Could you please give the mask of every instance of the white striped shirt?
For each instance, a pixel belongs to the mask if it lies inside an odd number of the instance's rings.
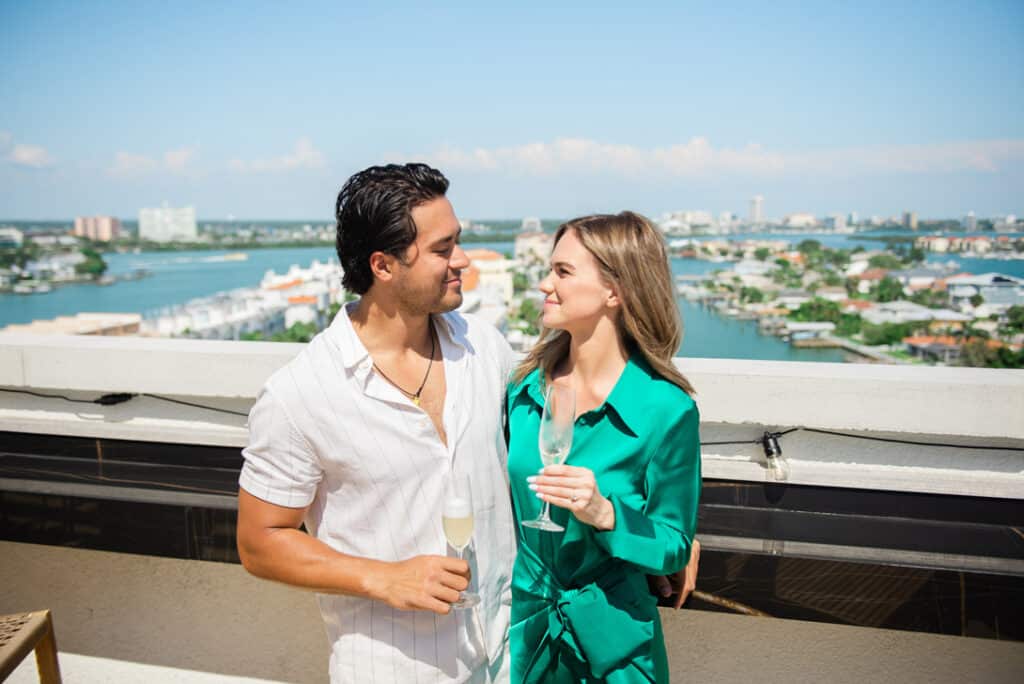
[[[258,498],[284,507],[309,507],[305,522],[308,533],[344,554],[393,562],[424,554],[454,555],[445,542],[441,521],[444,478],[450,468],[470,474],[475,516],[474,544],[466,552],[474,578],[470,588],[483,598],[477,607],[440,616],[425,611],[399,611],[381,602],[346,595],[317,595],[331,645],[331,682],[449,682],[484,681],[487,663],[500,657],[507,643],[511,575],[515,543],[506,469],[507,454],[501,429],[502,397],[514,357],[504,338],[490,324],[454,312],[433,317],[443,355],[446,384],[443,422],[448,444],[442,443],[428,415],[372,369],[372,360],[353,328],[344,307],[327,330],[315,337],[303,352],[269,379],[249,415],[249,439],[239,485]]]

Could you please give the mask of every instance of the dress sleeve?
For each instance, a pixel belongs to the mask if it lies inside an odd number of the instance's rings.
[[[613,496],[609,497],[615,511],[615,529],[595,533],[597,543],[613,556],[632,563],[648,574],[662,575],[676,572],[687,565],[696,529],[698,504],[701,486],[701,470],[699,428],[699,413],[695,404],[690,403],[673,422],[654,452],[645,472],[645,502],[641,511]]]
[[[239,480],[240,486],[255,497],[276,505],[292,508],[303,508],[312,503],[324,472],[313,450],[291,420],[284,407],[269,389],[264,388],[250,412],[248,421],[249,441],[242,453],[244,461]]]

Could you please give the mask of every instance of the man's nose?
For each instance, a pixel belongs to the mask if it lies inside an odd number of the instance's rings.
[[[461,245],[456,245],[453,250],[449,265],[454,270],[460,270],[466,268],[470,265],[470,261],[467,256]]]

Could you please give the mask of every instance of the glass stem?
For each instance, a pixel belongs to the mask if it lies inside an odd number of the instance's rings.
[[[550,503],[547,501],[545,501],[541,517],[542,520],[550,521],[549,511]]]

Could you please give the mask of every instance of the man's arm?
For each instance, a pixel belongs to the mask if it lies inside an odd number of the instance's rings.
[[[445,615],[469,582],[469,566],[465,561],[444,556],[417,556],[401,562],[386,562],[342,554],[299,529],[308,508],[288,508],[266,502],[240,488],[237,531],[238,552],[245,570],[256,576],[319,592],[353,595],[380,601],[401,610],[428,610]]]
[[[677,609],[681,608],[691,593],[695,590],[699,567],[700,552],[701,548],[698,539],[693,539],[690,558],[686,567],[678,572],[667,576],[648,576],[648,584],[652,594],[663,599],[667,599],[675,593],[676,597],[671,603],[665,603],[660,605],[669,605]]]

